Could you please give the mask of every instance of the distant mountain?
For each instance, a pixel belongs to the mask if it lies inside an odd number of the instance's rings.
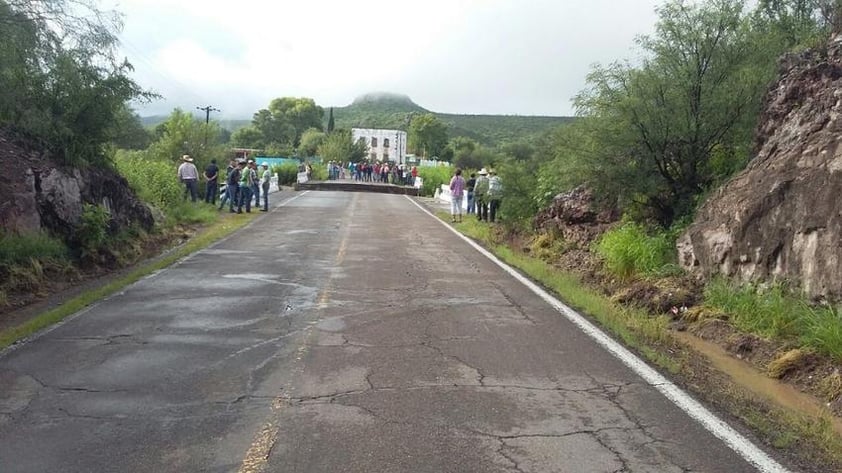
[[[380,128],[407,129],[411,114],[422,114],[430,112],[413,102],[408,96],[388,93],[371,93],[356,98],[351,105],[344,107],[334,107],[334,116],[336,128]],[[326,109],[325,118],[325,127],[329,114]]]
[[[449,126],[449,136],[465,136],[487,145],[492,145],[524,139],[537,135],[572,121],[573,117],[522,116],[510,115],[473,115],[445,114],[432,112],[415,103],[406,95],[386,93],[371,93],[359,97],[353,101],[351,105],[343,107],[334,107],[334,117],[337,128],[387,128],[407,130],[411,116],[419,114],[432,113]],[[325,127],[329,113],[325,112]]]

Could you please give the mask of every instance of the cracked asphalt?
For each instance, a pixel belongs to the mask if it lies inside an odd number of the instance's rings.
[[[277,196],[274,210],[243,230],[167,270],[135,284],[45,334],[0,356],[0,472],[23,472],[749,472],[752,467],[572,325],[538,297],[401,196],[334,192],[307,192],[278,207],[291,193]]]

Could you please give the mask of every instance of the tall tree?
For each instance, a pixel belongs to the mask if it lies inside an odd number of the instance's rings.
[[[648,55],[639,68],[619,64],[595,69],[588,77],[589,89],[577,97],[576,104],[581,114],[591,117],[592,132],[600,135],[602,160],[607,164],[598,169],[604,173],[599,179],[649,210],[654,218],[665,225],[692,210],[696,197],[718,178],[745,162],[751,135],[763,93],[771,75],[773,62],[765,58],[758,62],[758,44],[742,14],[743,2],[739,0],[714,0],[702,3],[672,0],[659,9],[655,36],[641,38],[639,42]],[[713,159],[716,155],[727,156],[719,163]]]
[[[331,133],[334,131],[335,125],[334,117],[333,112],[333,108],[332,106],[329,110],[329,118],[327,126],[327,133]]]
[[[120,22],[118,14],[97,10],[96,2],[85,0],[50,0],[44,1],[17,0],[0,2],[0,91],[0,124],[10,123],[44,139],[54,152],[72,164],[103,161],[106,157],[102,147],[114,137],[113,125],[128,100],[152,98],[128,77],[132,69],[130,64],[116,60],[115,53]]]
[[[447,132],[447,126],[442,122],[432,113],[428,113],[420,116],[413,117],[409,131],[409,142],[410,146],[416,153],[426,157],[440,157],[446,146],[448,141]]]
[[[142,124],[138,115],[130,108],[126,105],[117,110],[114,116],[114,121],[111,127],[111,140],[114,145],[119,148],[133,150],[139,150],[146,149],[151,142],[152,138],[151,134]]]

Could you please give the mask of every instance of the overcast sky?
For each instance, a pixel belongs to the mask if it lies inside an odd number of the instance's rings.
[[[217,118],[247,118],[277,96],[312,96],[320,106],[344,106],[363,93],[382,91],[406,94],[423,107],[438,112],[480,114],[573,115],[571,98],[584,87],[585,77],[593,64],[635,58],[634,37],[652,33],[660,0],[242,0],[119,0],[116,9],[124,14],[125,26],[121,36],[122,52],[135,67],[134,78],[143,86],[161,94],[165,98],[138,109],[140,115],[167,114],[176,106],[189,109],[210,104],[222,110]]]

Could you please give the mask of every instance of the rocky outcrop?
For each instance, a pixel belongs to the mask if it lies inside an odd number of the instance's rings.
[[[574,243],[583,248],[587,248],[588,244],[608,229],[612,224],[618,220],[618,214],[616,210],[603,210],[596,202],[592,191],[586,187],[580,186],[568,192],[556,195],[549,206],[538,213],[533,222],[534,228],[547,232],[558,232],[566,241]]]
[[[700,209],[694,222],[679,240],[679,259],[682,266],[701,275],[722,274],[750,281],[788,280],[799,284],[809,296],[842,299],[842,182],[842,38],[836,38],[824,52],[812,51],[785,57],[781,62],[780,78],[768,93],[756,136],[757,154],[749,166],[711,196]]]
[[[22,234],[37,232],[44,230],[72,242],[85,203],[103,205],[111,215],[110,230],[114,232],[132,225],[137,225],[147,230],[151,229],[154,223],[152,215],[148,207],[135,196],[124,179],[112,170],[93,167],[78,169],[66,167],[55,161],[43,145],[36,140],[22,135],[8,128],[0,128],[0,165],[2,169],[0,183],[0,226],[4,231]]]

